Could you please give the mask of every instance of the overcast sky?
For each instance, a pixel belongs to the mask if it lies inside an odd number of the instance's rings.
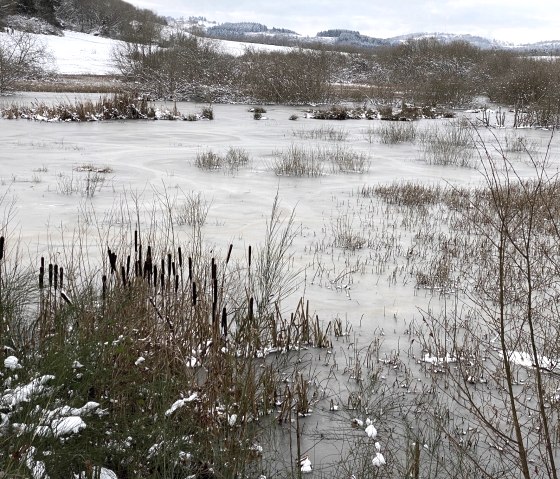
[[[134,5],[152,10],[161,15],[177,17],[202,16],[217,22],[255,21],[273,27],[289,28],[301,34],[314,36],[318,31],[333,28],[351,29],[370,36],[385,38],[409,33],[426,32],[437,32],[478,35],[494,39],[519,43],[547,40],[560,40],[560,2],[556,0],[341,0],[282,0],[278,1],[246,0],[130,0]]]

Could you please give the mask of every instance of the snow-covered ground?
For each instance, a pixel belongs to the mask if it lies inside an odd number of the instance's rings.
[[[107,38],[71,31],[64,31],[64,36],[46,35],[42,34],[36,35],[38,40],[46,46],[47,50],[53,58],[53,62],[47,64],[47,68],[61,74],[92,75],[108,75],[118,73],[112,61],[112,51],[121,42]],[[6,34],[0,32],[0,38]]]

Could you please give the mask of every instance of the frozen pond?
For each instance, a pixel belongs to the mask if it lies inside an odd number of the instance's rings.
[[[164,219],[166,209],[179,207],[195,195],[208,203],[208,213],[202,232],[205,243],[218,257],[225,257],[229,245],[233,244],[233,256],[242,262],[249,247],[262,243],[274,200],[277,195],[284,219],[295,213],[291,268],[296,277],[293,293],[280,304],[288,315],[302,297],[309,301],[310,308],[324,325],[338,320],[348,335],[333,345],[332,352],[341,379],[325,381],[331,398],[344,403],[350,394],[346,383],[353,363],[350,356],[377,341],[381,359],[402,350],[414,351],[409,336],[411,322],[419,321],[419,310],[446,308],[447,296],[415,287],[415,281],[407,269],[408,257],[414,252],[417,231],[406,223],[406,216],[376,199],[366,199],[360,194],[361,188],[396,182],[410,182],[431,185],[476,187],[484,181],[478,169],[428,164],[419,141],[383,145],[376,130],[386,123],[375,120],[324,121],[307,118],[303,108],[267,105],[266,119],[254,120],[246,105],[214,105],[214,121],[112,121],[92,123],[52,123],[21,120],[0,120],[0,191],[6,209],[10,198],[16,198],[10,225],[26,246],[24,256],[34,262],[42,254],[61,264],[69,260],[69,245],[81,244],[94,265],[109,247],[116,249],[122,241],[130,243],[138,223],[150,224],[179,245],[189,241],[191,228],[177,222],[170,232]],[[369,165],[363,172],[341,172],[328,163],[319,177],[278,176],[273,170],[279,154],[295,147],[333,152],[337,147],[366,157]],[[522,135],[527,141],[536,160],[543,159],[551,134],[545,131],[479,130],[491,149],[496,145],[493,134],[503,143]],[[210,150],[224,156],[231,147],[245,150],[250,161],[236,169],[204,170],[195,165],[196,156]],[[336,234],[341,226],[364,240],[356,250],[342,248],[336,244]],[[336,453],[336,447],[325,445],[315,451],[312,437],[306,445],[318,469],[324,458]],[[451,120],[421,120],[415,123],[418,134],[434,128],[447,128]],[[524,153],[511,155],[521,176],[533,171]],[[319,406],[325,414],[310,418],[309,428],[329,423],[328,400]],[[555,137],[550,152],[550,171],[554,174],[560,161]],[[199,111],[204,105],[183,103],[176,106],[183,114]],[[30,101],[37,96],[2,98],[0,104]],[[475,122],[477,113],[458,113]],[[326,358],[319,359],[313,368],[321,369]]]
[[[332,247],[332,229],[340,215],[351,215],[354,228],[361,228],[356,213],[358,190],[364,186],[406,180],[425,183],[475,184],[481,181],[480,174],[473,169],[427,165],[415,144],[407,143],[398,146],[381,144],[376,136],[368,136],[368,130],[379,126],[380,121],[354,120],[338,122],[307,119],[301,108],[274,106],[267,108],[266,120],[255,121],[245,105],[214,105],[215,120],[194,122],[160,121],[77,123],[53,123],[26,121],[2,121],[1,181],[3,190],[16,197],[16,220],[31,251],[49,246],[55,255],[62,242],[62,233],[69,239],[85,209],[91,209],[102,219],[110,212],[121,209],[124,200],[131,209],[132,197],[137,198],[143,209],[162,208],[162,193],[179,202],[189,192],[199,192],[211,204],[203,231],[207,241],[225,252],[230,242],[238,254],[243,254],[247,247],[261,242],[276,193],[285,214],[294,209],[296,223],[300,232],[295,239],[294,268],[304,272],[306,295],[321,318],[328,320],[339,315],[355,324],[362,317],[365,324],[383,328],[384,318],[415,309],[411,294],[390,288],[374,274],[353,274],[347,279],[353,282],[350,297],[343,292],[311,284],[318,245],[331,250],[331,280],[341,272],[345,261],[358,262],[358,253],[347,254]],[[287,150],[294,145],[302,145],[306,148],[334,148],[337,144],[368,156],[370,164],[366,173],[335,173],[328,171],[317,178],[280,177],[272,171],[275,151]],[[194,165],[196,155],[209,149],[223,155],[231,147],[245,149],[251,161],[236,172],[202,170]],[[88,173],[78,171],[83,166],[109,169],[92,197],[87,199],[83,185]],[[330,128],[344,135],[342,142],[302,138],[302,132]],[[183,113],[199,111],[203,105],[179,104],[178,109]],[[376,228],[390,228],[391,219],[378,216]],[[404,235],[399,241],[403,256],[411,244],[411,240]],[[432,126],[449,120],[427,120],[419,122],[419,128]],[[188,227],[177,226],[177,233],[185,237]],[[293,113],[300,117],[296,122],[288,119]],[[69,191],[71,181],[80,191]]]

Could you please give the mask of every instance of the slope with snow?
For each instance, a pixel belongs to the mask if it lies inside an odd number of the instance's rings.
[[[112,53],[114,48],[122,43],[121,42],[107,38],[71,31],[64,31],[64,36],[42,35],[38,35],[39,39],[44,42],[55,59],[53,69],[62,74],[108,75],[118,73],[112,60]]]

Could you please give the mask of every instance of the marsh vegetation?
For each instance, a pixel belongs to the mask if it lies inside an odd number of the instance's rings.
[[[0,470],[10,475],[91,476],[112,470],[118,477],[298,477],[311,466],[311,477],[554,477],[557,457],[557,327],[558,151],[557,138],[545,131],[512,129],[512,114],[504,127],[483,127],[480,112],[458,113],[459,118],[396,122],[364,119],[335,124],[304,117],[297,108],[267,106],[267,120],[255,122],[244,106],[214,105],[214,122],[166,122],[62,123],[2,121],[14,158],[1,175],[0,304],[2,345]],[[452,147],[469,153],[469,162],[461,161]],[[427,158],[429,146],[444,160]],[[400,141],[383,141],[395,133]],[[67,189],[63,177],[74,179]],[[89,136],[102,130],[94,143]]]

